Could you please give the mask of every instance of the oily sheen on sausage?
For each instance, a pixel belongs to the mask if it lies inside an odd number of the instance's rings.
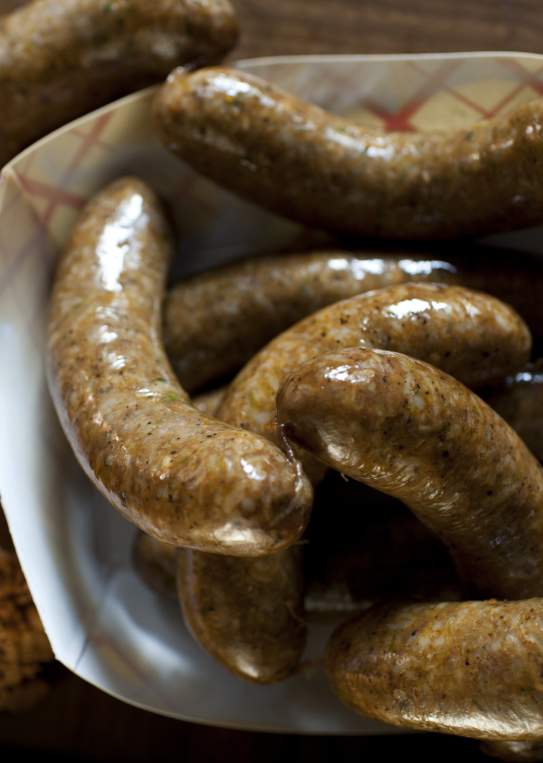
[[[543,691],[541,681],[543,654],[541,641],[542,601],[538,598],[522,601],[498,601],[494,600],[423,604],[388,604],[378,605],[340,627],[334,634],[328,646],[326,664],[332,686],[344,702],[365,715],[402,727],[495,740],[535,741],[543,739]]]
[[[84,210],[58,266],[50,304],[48,343],[48,374],[50,390],[63,428],[83,468],[106,497],[131,521],[158,540],[214,552],[255,556],[272,553],[294,542],[304,530],[312,500],[312,490],[298,468],[279,449],[255,434],[230,427],[196,410],[175,378],[160,341],[161,305],[170,251],[168,232],[156,197],[141,181],[126,177],[105,188]]]
[[[60,0],[35,0],[0,20],[0,91],[2,95],[2,119],[0,123],[0,166],[33,141],[69,121],[130,92],[163,79],[175,66],[218,62],[232,48],[237,39],[237,23],[229,0]]]
[[[497,413],[461,383],[431,365],[399,353],[364,349],[349,349],[321,356],[299,368],[288,380],[278,396],[278,419],[284,433],[326,464],[366,484],[403,501],[449,549],[467,588],[478,595],[517,599],[543,595],[543,469],[516,434]]]
[[[342,234],[397,239],[441,239],[488,234],[538,224],[543,220],[542,142],[543,124],[543,100],[537,98],[511,112],[457,131],[414,133],[382,133],[326,112],[253,75],[227,68],[208,68],[189,74],[180,69],[173,72],[160,90],[155,105],[157,123],[165,145],[201,173],[239,195],[301,223]]]

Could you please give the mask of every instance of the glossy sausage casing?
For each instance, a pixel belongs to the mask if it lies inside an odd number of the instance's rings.
[[[172,73],[160,91],[154,108],[164,144],[200,172],[249,200],[305,224],[341,233],[395,239],[455,238],[466,235],[480,235],[539,224],[543,219],[543,102],[539,98],[510,113],[456,132],[384,134],[327,113],[250,74],[226,68],[210,68],[188,75],[180,69]]]
[[[161,305],[170,251],[168,232],[156,197],[142,182],[131,178],[118,181],[104,189],[84,210],[58,267],[50,305],[48,348],[48,373],[50,390],[64,430],[85,471],[105,495],[128,519],[159,540],[215,552],[255,556],[276,551],[294,542],[304,531],[313,491],[298,470],[274,445],[249,432],[235,429],[197,411],[179,385],[165,355],[160,339]]]
[[[164,314],[164,334],[166,349],[181,383],[190,391],[237,371],[258,351],[277,335],[305,317],[330,304],[371,290],[409,281],[427,281],[455,283],[459,280],[456,268],[450,262],[437,259],[399,255],[388,257],[379,252],[360,255],[343,250],[327,251],[253,258],[228,264],[188,278],[178,283],[167,295]]]
[[[270,683],[283,680],[297,668],[305,643],[306,629],[303,617],[303,580],[300,561],[301,547],[295,546],[277,554],[255,559],[234,558],[184,550],[180,553],[178,575],[179,594],[185,620],[196,638],[208,652],[238,676],[257,683]]]
[[[258,351],[275,336],[312,313],[330,304],[368,291],[406,282],[436,282],[484,291],[511,305],[527,323],[535,340],[541,339],[543,328],[543,303],[539,296],[543,288],[543,267],[540,256],[488,246],[462,244],[434,247],[432,251],[401,249],[351,251],[339,249],[256,257],[232,263],[186,278],[174,286],[167,295],[164,311],[164,336],[166,349],[181,384],[191,392],[236,372]]]
[[[290,373],[303,363],[321,354],[345,347],[376,347],[402,352],[425,360],[456,376],[470,386],[491,383],[522,367],[529,357],[531,338],[526,325],[512,309],[490,296],[459,287],[420,283],[405,283],[366,293],[334,304],[306,318],[276,338],[249,362],[230,385],[218,412],[219,416],[229,423],[256,431],[272,439],[277,438],[275,398],[281,384]]]
[[[221,59],[237,41],[237,24],[229,0],[60,0],[36,0],[0,20],[0,91],[2,95],[2,120],[0,126],[0,166],[31,142],[54,129],[120,96],[162,79],[176,66],[183,64],[212,63]]]
[[[483,739],[536,740],[543,738],[543,649],[541,641],[543,605],[539,598],[512,602],[483,601],[405,605],[389,604],[376,606],[342,626],[333,635],[327,650],[327,671],[333,687],[342,700],[362,714],[402,727],[462,735]]]
[[[288,380],[277,397],[278,419],[287,435],[331,467],[401,500],[447,545],[468,588],[482,595],[514,599],[543,595],[543,469],[515,433],[486,403],[456,380],[428,364],[398,353],[354,348],[322,356],[300,367]]]

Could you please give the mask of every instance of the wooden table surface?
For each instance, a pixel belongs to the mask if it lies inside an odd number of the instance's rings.
[[[427,735],[363,738],[357,737],[333,738],[268,735],[207,728],[164,718],[132,708],[93,688],[59,667],[49,699],[30,712],[19,716],[0,715],[0,755],[26,749],[57,760],[137,761],[150,760],[221,761],[235,757],[239,763],[276,761],[285,758],[298,762],[373,760],[377,757],[415,755],[421,760],[432,760],[443,753],[460,756],[467,763],[486,759],[478,751],[478,744],[467,740]],[[306,53],[386,53],[497,49],[543,52],[543,17],[540,0],[340,0],[234,0],[241,19],[242,39],[236,57]],[[0,0],[0,13],[21,4],[16,0]]]

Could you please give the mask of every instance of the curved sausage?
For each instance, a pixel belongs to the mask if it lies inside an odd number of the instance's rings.
[[[163,79],[173,67],[181,64],[212,63],[220,60],[237,42],[237,23],[229,0],[72,0],[36,0],[0,20],[0,91],[2,95],[2,120],[0,126],[0,166],[33,141],[71,120],[128,93]]]
[[[132,560],[136,571],[145,584],[152,590],[159,594],[173,598],[177,598],[176,576],[177,572],[177,557],[179,549],[173,545],[162,542],[142,532],[137,532],[132,548]]]
[[[133,550],[134,562],[139,575],[154,590],[171,598],[179,598],[185,620],[197,642],[230,671],[242,678],[256,683],[267,684],[282,680],[296,670],[304,650],[306,633],[303,608],[303,581],[300,562],[301,547],[271,556],[252,559],[218,556],[176,548],[139,532]],[[224,388],[198,396],[193,402],[198,409],[210,415],[214,414],[224,394]]]
[[[250,361],[231,384],[218,412],[219,417],[228,423],[246,428],[272,439],[277,439],[275,397],[282,383],[288,375],[303,363],[321,354],[345,347],[377,347],[401,352],[428,361],[457,377],[470,386],[482,385],[501,378],[521,367],[529,357],[531,341],[526,325],[509,307],[488,295],[453,286],[449,287],[431,284],[412,283],[393,286],[336,303],[308,317],[279,336]]]
[[[329,642],[326,660],[327,671],[333,687],[341,699],[360,713],[401,727],[456,734],[483,739],[516,740],[537,740],[543,738],[543,647],[541,637],[543,604],[539,598],[512,602],[483,601],[408,605],[389,604],[376,606],[338,629]]]
[[[272,439],[276,438],[275,415],[275,394],[290,369],[295,368],[304,360],[339,344],[382,343],[400,347],[433,360],[474,381],[481,379],[481,373],[493,378],[501,376],[505,367],[515,367],[528,355],[530,342],[529,334],[521,320],[507,307],[489,297],[458,288],[419,284],[409,284],[389,288],[336,304],[307,319],[276,339],[251,362],[230,386],[217,414],[220,419],[231,422]],[[206,614],[201,612],[202,601],[198,598],[190,605],[200,615],[193,614],[193,631],[211,653],[221,658],[228,667],[242,673],[230,653],[233,634],[227,635],[226,627],[220,632],[206,626]],[[228,580],[233,577],[242,582],[247,579],[242,562],[224,559],[215,561],[214,579]],[[251,599],[254,622],[260,617],[260,629],[264,631],[270,609],[253,595]],[[191,567],[195,587],[206,591],[212,583],[206,580],[207,568],[203,565]],[[277,590],[284,586],[281,568],[272,560],[267,580],[271,589],[274,576],[278,577]],[[295,567],[296,549],[285,551],[283,563]],[[294,670],[299,652],[294,649],[287,653],[292,657],[289,669]],[[248,599],[248,595],[237,597],[240,614]],[[232,595],[229,621],[239,622],[232,614],[237,598]],[[253,661],[247,674],[258,671]],[[311,469],[311,476],[315,479],[317,470]],[[304,468],[312,464],[304,458]],[[283,635],[287,640],[288,632],[285,628]]]
[[[543,220],[542,142],[543,122],[543,103],[540,98],[517,108],[513,112],[456,132],[395,133],[385,134],[332,115],[252,75],[227,68],[208,68],[188,75],[182,70],[174,71],[158,93],[154,111],[164,144],[198,171],[232,191],[271,210],[308,225],[340,233],[394,239],[434,239],[493,233],[538,224]]]
[[[243,679],[262,684],[273,683],[284,679],[298,669],[305,644],[306,632],[303,614],[304,589],[300,547],[294,546],[276,555],[251,559],[211,555],[196,551],[180,550],[177,579],[177,593],[185,619],[196,641],[231,672]],[[198,396],[192,401],[199,410],[214,415],[224,396],[226,387]]]
[[[167,230],[156,198],[142,182],[128,177],[110,185],[86,206],[58,267],[50,305],[48,345],[48,376],[51,393],[63,428],[84,470],[115,507],[147,534],[165,542],[236,555],[259,555],[273,552],[293,543],[303,533],[312,499],[312,490],[296,465],[270,443],[252,433],[232,428],[198,412],[177,382],[160,343],[160,310],[170,249]]]
[[[540,339],[543,328],[543,305],[538,296],[543,289],[543,267],[540,256],[490,247],[464,245],[459,255],[457,245],[426,252],[376,250],[364,252],[333,250],[252,258],[218,267],[182,280],[167,294],[164,313],[164,336],[166,349],[181,384],[191,391],[235,372],[270,340],[304,317],[334,302],[386,286],[413,281],[458,284],[494,295],[514,307],[526,321],[534,337]]]
[[[448,548],[468,589],[486,596],[514,599],[543,595],[543,469],[514,432],[490,407],[456,380],[428,364],[400,354],[376,350],[358,349],[341,351],[317,358],[291,375],[278,396],[278,420],[287,436],[331,467],[403,501]]]
[[[256,559],[244,559],[182,550],[179,558],[178,587],[184,617],[197,641],[232,672],[245,679],[258,683],[270,683],[282,680],[295,670],[300,660],[305,643],[306,629],[303,617],[303,580],[300,560],[301,548],[295,546],[277,554]]]
[[[543,361],[540,360],[506,379],[501,387],[494,390],[485,396],[486,402],[504,418],[517,433],[536,457],[543,462]]]
[[[225,265],[183,280],[170,291],[165,301],[164,320],[164,337],[166,349],[180,382],[190,391],[235,372],[269,341],[295,323],[325,306],[360,293],[407,281],[437,281],[445,283],[458,281],[456,269],[451,263],[429,258],[417,260],[412,256],[387,257],[380,253],[360,255],[342,250],[253,258]]]

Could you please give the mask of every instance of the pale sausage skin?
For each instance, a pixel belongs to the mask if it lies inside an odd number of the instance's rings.
[[[237,42],[237,23],[229,0],[61,0],[36,0],[0,20],[0,91],[2,95],[2,120],[0,126],[0,166],[31,142],[73,119],[128,93],[163,79],[175,66],[218,62]]]
[[[506,378],[502,386],[485,395],[486,400],[510,425],[519,435],[531,451],[539,460],[543,462],[543,360],[528,366],[518,373]]]
[[[499,380],[522,367],[529,357],[531,344],[530,334],[524,323],[512,309],[490,296],[459,287],[409,282],[360,295],[334,304],[310,316],[281,334],[250,361],[232,382],[218,411],[218,416],[229,423],[261,434],[272,440],[279,440],[276,425],[276,395],[287,376],[302,364],[324,353],[347,347],[377,347],[396,351],[425,360],[455,376],[470,386],[479,386]]]
[[[293,543],[303,533],[312,501],[312,489],[296,465],[270,443],[252,433],[232,428],[197,411],[177,382],[160,341],[161,304],[170,252],[169,235],[156,197],[142,182],[129,178],[114,182],[90,202],[76,225],[72,238],[58,265],[50,305],[48,344],[48,381],[57,412],[71,446],[89,477],[121,513],[145,532],[161,541],[223,553],[256,556],[273,552]]]
[[[301,367],[287,380],[278,397],[278,419],[285,434],[331,467],[403,501],[429,529],[439,537],[451,553],[467,589],[479,595],[515,599],[543,595],[543,469],[515,433],[486,403],[456,380],[428,364],[398,353],[377,350],[353,349],[327,354]]]
[[[178,587],[184,618],[197,641],[213,656],[232,672],[242,678],[257,683],[273,683],[284,679],[295,671],[301,658],[305,643],[306,628],[303,616],[303,580],[301,564],[301,547],[293,546],[284,552],[256,559],[245,559],[181,550],[179,558]]]
[[[543,738],[543,647],[541,639],[543,604],[539,598],[501,603],[494,600],[412,605],[398,604],[378,605],[340,627],[331,638],[327,650],[326,665],[331,684],[342,700],[360,713],[401,727],[455,734],[482,739],[528,741]]]
[[[298,321],[332,303],[372,290],[406,282],[437,282],[482,290],[513,306],[526,321],[533,335],[539,338],[543,324],[543,307],[538,295],[543,289],[543,266],[541,259],[524,253],[479,246],[468,247],[468,253],[459,255],[456,247],[442,247],[434,252],[388,251],[353,252],[340,249],[252,258],[222,266],[190,277],[176,284],[167,295],[164,308],[164,339],[168,355],[182,385],[191,392],[236,372],[269,341]]]
[[[174,71],[158,93],[154,111],[164,144],[195,169],[230,190],[266,208],[307,225],[326,229],[337,233],[393,239],[439,239],[481,235],[539,224],[543,219],[543,105],[539,98],[509,113],[456,132],[412,133],[383,133],[330,114],[291,95],[258,77],[228,68],[208,68],[188,75],[182,70]]]

